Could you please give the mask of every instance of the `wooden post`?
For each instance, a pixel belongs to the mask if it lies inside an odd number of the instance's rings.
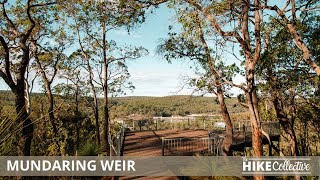
[[[133,131],[135,131],[135,121],[132,120],[133,124]]]
[[[162,137],[162,138],[162,156],[164,156],[165,145],[164,142],[165,144],[164,137]]]
[[[158,122],[156,118],[156,129],[157,131],[157,126]]]
[[[140,131],[142,131],[142,127],[140,126],[142,126],[141,121],[140,119],[138,122],[140,129]]]
[[[269,156],[272,156],[272,142],[270,142],[268,148],[269,152],[268,153]]]
[[[246,128],[244,123],[243,126],[243,130],[244,142],[244,146],[246,146]]]
[[[120,156],[121,146],[121,135],[119,134],[117,141],[117,154],[115,155]]]

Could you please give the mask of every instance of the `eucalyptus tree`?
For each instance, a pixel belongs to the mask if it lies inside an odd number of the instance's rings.
[[[55,143],[57,147],[57,153],[60,154],[60,145],[57,139],[59,136],[59,131],[57,127],[56,122],[54,107],[54,97],[52,87],[52,85],[57,75],[60,68],[61,64],[66,58],[63,52],[66,47],[67,42],[67,38],[65,33],[61,31],[56,31],[56,32],[51,34],[51,35],[33,38],[32,40],[33,52],[33,60],[32,65],[36,67],[41,75],[41,80],[49,102],[48,110],[49,120],[51,124],[53,131],[54,136],[53,138]],[[46,39],[50,39],[50,42],[46,42]]]
[[[15,3],[10,3],[6,0],[2,0],[0,3],[1,7],[0,20],[1,18],[0,30],[1,54],[0,61],[1,59],[0,75],[15,95],[15,99],[17,118],[20,122],[23,122],[21,143],[23,147],[22,150],[23,155],[30,155],[31,145],[33,137],[33,133],[34,129],[32,121],[30,118],[26,108],[25,97],[26,96],[25,89],[25,77],[27,68],[29,64],[31,51],[30,50],[30,40],[34,33],[41,33],[40,26],[50,22],[50,19],[47,12],[56,2],[34,1],[30,0],[22,1],[18,1]]]
[[[178,20],[182,27],[182,32],[178,33],[173,32],[169,33],[169,38],[162,41],[158,48],[158,52],[164,56],[169,62],[176,59],[184,58],[195,62],[195,66],[200,68],[194,68],[199,76],[201,77],[189,79],[187,83],[200,91],[216,95],[219,102],[222,116],[226,125],[226,134],[223,145],[223,150],[226,155],[232,155],[231,147],[233,139],[233,128],[232,123],[225,101],[225,96],[228,96],[228,91],[231,86],[225,82],[232,83],[232,79],[239,70],[235,64],[227,65],[223,62],[221,55],[221,48],[223,48],[223,42],[217,38],[213,38],[216,33],[207,28],[208,24],[200,19],[198,12],[191,9],[179,7],[177,11]]]
[[[92,106],[94,114],[96,131],[96,141],[98,146],[100,146],[101,141],[100,140],[100,133],[99,114],[99,110],[98,99],[97,94],[98,96],[98,90],[96,86],[96,81],[94,73],[93,64],[95,64],[94,68],[95,67],[98,67],[97,63],[99,63],[93,58],[90,57],[92,56],[96,56],[95,52],[89,50],[90,44],[86,43],[90,39],[85,39],[81,38],[80,31],[77,25],[76,28],[76,33],[78,37],[78,42],[80,46],[80,48],[76,54],[75,55],[82,59],[83,59],[83,65],[88,74],[88,82],[90,86],[92,93],[94,103]]]
[[[319,64],[320,62],[320,56],[316,54],[311,50],[315,47],[311,44],[313,43],[308,42],[306,38],[308,35],[308,31],[302,31],[298,29],[302,24],[313,22],[313,26],[319,28],[319,24],[312,20],[311,18],[318,18],[319,16],[320,2],[317,0],[285,0],[282,7],[275,1],[269,2],[271,1],[264,1],[263,5],[258,7],[251,7],[259,9],[266,11],[271,11],[270,16],[275,19],[281,20],[281,26],[286,28],[292,39],[297,47],[301,50],[303,59],[316,74],[320,77],[320,68]],[[296,62],[301,63],[301,60]]]
[[[300,154],[297,136],[295,130],[297,115],[301,106],[310,106],[319,109],[318,103],[314,103],[319,99],[317,92],[319,88],[317,82],[317,73],[313,72],[314,70],[307,61],[302,61],[305,57],[303,52],[296,48],[296,42],[292,38],[291,32],[287,31],[287,26],[283,25],[284,21],[280,21],[272,18],[269,23],[265,25],[266,43],[264,52],[262,55],[262,60],[259,64],[257,70],[261,90],[265,92],[269,95],[274,107],[276,116],[285,132],[288,136],[287,140],[289,141],[290,147],[290,154],[295,156]],[[309,16],[308,23],[299,23],[299,26],[295,26],[297,31],[305,34],[304,41],[313,46],[309,49],[312,53],[314,57],[319,56],[319,44],[317,35],[319,19]],[[305,19],[298,18],[295,22],[301,22]]]
[[[122,7],[122,1],[98,1],[93,3],[77,3],[70,5],[72,9],[69,9],[72,19],[74,19],[72,27],[78,31],[77,36],[80,37],[80,49],[82,53],[87,60],[87,67],[92,66],[95,64],[92,60],[93,58],[95,62],[99,62],[98,67],[96,72],[91,74],[91,81],[95,80],[95,85],[102,85],[104,99],[103,104],[104,109],[103,132],[103,150],[107,152],[109,135],[109,120],[110,122],[109,111],[110,105],[108,99],[111,96],[115,96],[124,93],[123,88],[133,88],[130,84],[126,84],[127,80],[130,75],[125,61],[132,59],[137,59],[148,52],[142,47],[133,47],[129,46],[120,48],[108,35],[111,31],[115,31],[124,26],[130,28],[134,23],[142,21],[141,15],[139,10],[133,11]]]

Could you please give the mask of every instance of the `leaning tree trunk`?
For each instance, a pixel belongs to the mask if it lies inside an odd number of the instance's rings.
[[[89,73],[89,82],[92,90],[94,103],[93,109],[94,113],[95,121],[96,137],[97,145],[100,146],[100,135],[99,118],[99,109],[97,96],[95,87],[93,83],[94,78],[91,66],[90,65],[88,57],[87,59],[87,66]]]
[[[46,82],[45,84],[47,93],[47,95],[49,102],[49,106],[48,110],[49,118],[51,125],[53,129],[53,134],[54,132],[55,137],[53,138],[56,145],[57,145],[58,151],[58,155],[62,154],[61,153],[59,141],[55,138],[58,138],[59,135],[57,127],[55,122],[54,111],[54,99],[51,88],[49,83]]]
[[[222,86],[219,80],[220,76],[216,69],[211,57],[210,50],[206,41],[204,37],[203,29],[200,22],[199,24],[198,22],[198,30],[200,39],[205,50],[205,55],[211,74],[213,75],[214,81],[216,85],[215,85],[217,89],[216,93],[218,98],[221,110],[221,113],[223,117],[224,121],[226,125],[226,135],[223,141],[223,151],[225,155],[232,155],[231,151],[231,147],[233,139],[233,129],[231,120],[225,102],[224,96],[224,92],[222,88]]]
[[[231,156],[232,154],[231,147],[233,140],[233,129],[231,120],[228,111],[227,107],[225,103],[225,99],[221,87],[218,87],[217,90],[217,95],[219,102],[222,116],[223,116],[224,121],[226,125],[226,135],[223,142],[223,150],[225,154],[226,155]]]
[[[278,119],[280,124],[284,130],[287,135],[289,136],[288,138],[290,145],[291,151],[291,155],[296,156],[300,155],[299,154],[298,145],[293,122],[292,123],[286,115],[280,103],[278,96],[273,93],[274,98],[273,103],[276,113],[276,115]]]

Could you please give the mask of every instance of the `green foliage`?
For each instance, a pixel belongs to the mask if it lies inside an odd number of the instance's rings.
[[[100,149],[96,144],[95,142],[88,141],[79,149],[78,154],[80,156],[96,156],[101,153]]]
[[[205,113],[218,114],[220,111],[220,107],[218,104],[214,103],[216,98],[212,97],[183,96],[169,96],[165,97],[125,97],[113,98],[111,102],[117,105],[110,108],[111,114],[111,118],[125,117],[132,114],[141,114],[149,116],[161,116],[184,115]],[[238,104],[236,98],[233,98],[225,100],[229,109],[230,113],[237,113],[245,111],[243,107]]]

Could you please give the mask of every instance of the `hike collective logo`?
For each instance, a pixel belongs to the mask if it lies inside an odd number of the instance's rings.
[[[284,175],[311,175],[311,159],[309,158],[297,157],[287,158],[289,157],[279,158],[255,158],[243,157],[242,168],[242,174],[245,175],[267,175],[271,176]]]

